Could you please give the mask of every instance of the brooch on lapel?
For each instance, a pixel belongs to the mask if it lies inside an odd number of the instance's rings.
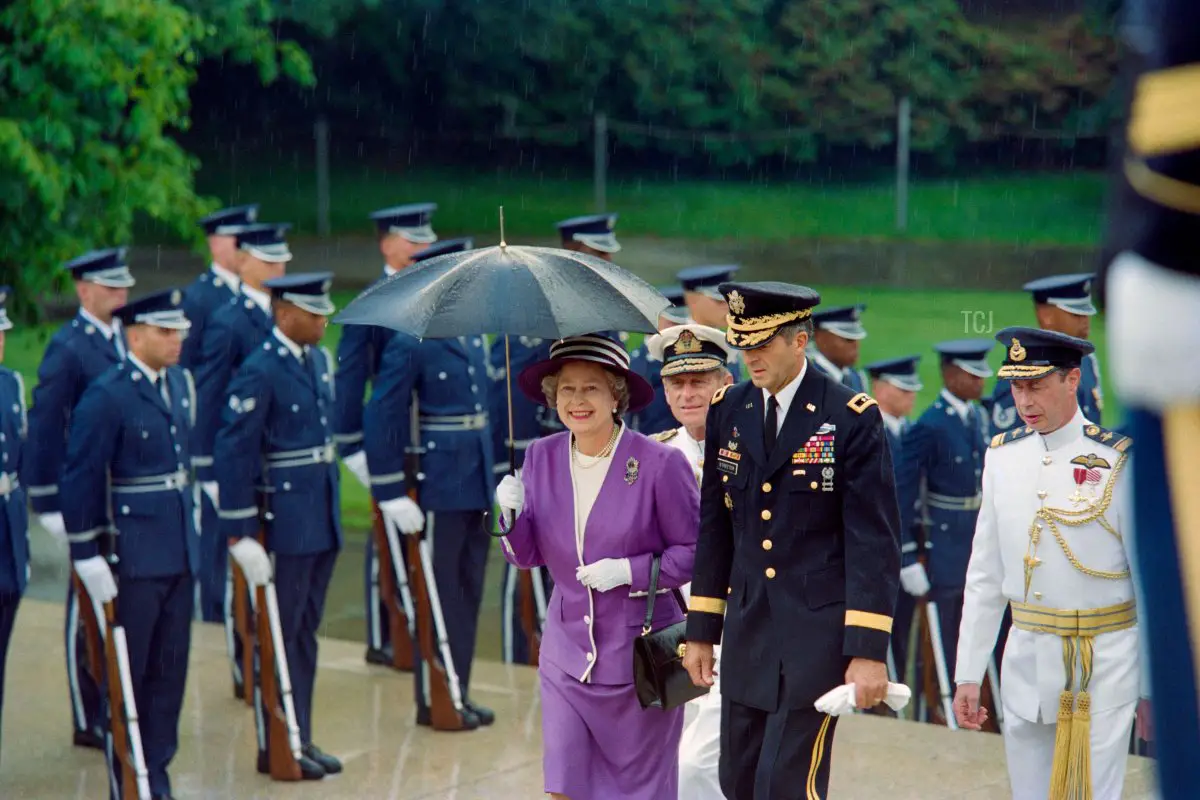
[[[627,484],[632,485],[638,478],[638,474],[639,463],[636,458],[631,457],[626,463],[625,474],[625,480]]]

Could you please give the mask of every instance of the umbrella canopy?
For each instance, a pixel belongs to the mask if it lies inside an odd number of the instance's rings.
[[[421,338],[444,338],[481,333],[554,339],[605,330],[656,332],[659,312],[671,305],[667,298],[645,281],[618,266],[587,254],[552,248],[501,245],[439,256],[404,270],[369,289],[352,301],[333,321],[342,324],[360,324],[386,327]]]

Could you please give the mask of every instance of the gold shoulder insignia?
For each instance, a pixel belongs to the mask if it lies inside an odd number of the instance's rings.
[[[877,405],[877,401],[865,392],[860,392],[850,399],[847,405],[851,410],[858,414],[864,413],[866,409],[874,405]]]
[[[1088,438],[1112,448],[1117,451],[1123,453],[1133,446],[1133,438],[1103,428],[1096,425],[1089,425],[1084,428],[1084,434]]]
[[[677,428],[654,434],[652,434],[650,438],[663,443],[668,442],[679,434]]]
[[[998,447],[1003,443],[1004,437],[1005,435],[1002,433],[996,435],[992,437],[990,446],[993,448]]]
[[[1021,426],[1004,433],[998,434],[991,439],[990,447],[996,448],[1008,443],[1024,438],[1034,432],[1034,429],[1028,426]]]
[[[729,387],[729,383],[721,386],[714,394],[710,402],[711,405],[715,405],[721,401]]]

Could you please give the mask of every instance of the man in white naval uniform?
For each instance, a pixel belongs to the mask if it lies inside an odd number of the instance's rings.
[[[1123,787],[1131,727],[1136,715],[1141,727],[1148,715],[1146,669],[1142,659],[1135,596],[1136,565],[1133,554],[1131,439],[1092,424],[1078,407],[1077,392],[1081,362],[1094,348],[1087,341],[1055,332],[1029,328],[1007,328],[996,335],[1007,351],[999,377],[1011,380],[1016,408],[1025,425],[994,437],[986,456],[980,509],[967,576],[956,668],[955,714],[960,727],[977,730],[989,714],[979,703],[980,686],[1006,606],[1011,606],[1013,623],[1004,654],[1002,693],[1005,749],[1014,799],[1064,798],[1119,799]]]
[[[659,362],[667,404],[675,418],[681,425],[652,437],[683,451],[692,467],[699,483],[701,479],[707,415],[713,396],[719,388],[734,382],[727,363],[731,353],[722,330],[697,324],[685,324],[670,327],[647,339],[646,344],[651,363]],[[709,692],[685,705],[685,725],[680,744],[679,796],[691,800],[723,800],[719,779],[721,697],[719,679],[714,668],[714,683]],[[680,589],[690,600],[690,583]],[[713,649],[719,660],[719,646]]]

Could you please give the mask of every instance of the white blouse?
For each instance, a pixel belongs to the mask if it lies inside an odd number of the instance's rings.
[[[624,434],[624,426],[622,426],[611,450],[606,457],[589,457],[577,451],[572,455],[570,463],[574,496],[576,550],[582,566],[583,564],[583,549],[586,526],[591,511],[599,494],[616,451]]]

